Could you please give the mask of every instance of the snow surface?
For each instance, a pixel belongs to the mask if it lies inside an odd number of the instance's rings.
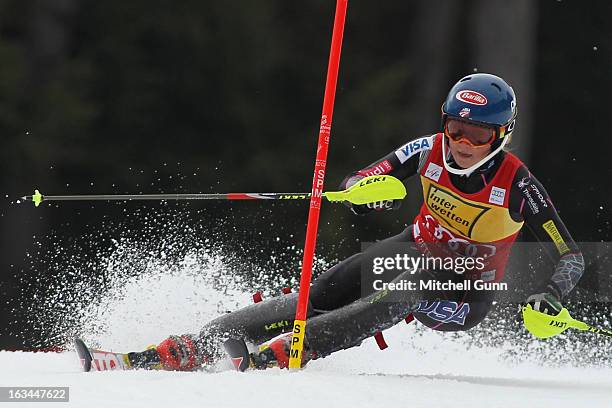
[[[612,368],[544,367],[523,360],[508,361],[506,345],[495,348],[468,344],[469,332],[459,336],[431,331],[419,325],[402,323],[384,333],[390,348],[380,352],[371,338],[358,347],[309,363],[306,369],[296,372],[272,369],[264,371],[241,373],[229,370],[229,364],[215,372],[120,371],[83,373],[74,352],[52,353],[0,352],[0,386],[70,386],[70,403],[58,403],[53,406],[90,407],[260,407],[286,405],[298,407],[433,407],[446,406],[475,408],[480,407],[612,407]],[[82,313],[83,319],[79,334],[91,345],[114,351],[140,350],[149,345],[158,343],[168,335],[197,331],[204,322],[225,311],[234,309],[250,302],[250,295],[232,285],[212,284],[205,271],[222,271],[223,259],[212,257],[205,262],[204,273],[201,261],[184,261],[179,268],[171,273],[154,264],[147,273],[124,279]],[[19,403],[20,407],[30,406],[40,407],[40,403]]]
[[[403,324],[385,333],[391,348],[381,352],[371,340],[358,348],[337,353],[330,357],[309,363],[306,369],[296,372],[276,370],[242,373],[232,371],[187,373],[147,371],[80,372],[80,365],[74,353],[46,353],[0,352],[0,383],[4,386],[70,386],[70,406],[79,407],[235,407],[288,404],[299,407],[365,407],[370,406],[393,407],[436,407],[451,404],[455,407],[520,407],[524,405],[566,407],[612,407],[612,370],[567,368],[551,369],[526,365],[512,366],[499,363],[496,350],[466,349],[460,343],[445,341],[437,334],[415,336],[415,328]],[[419,350],[410,352],[416,345]]]

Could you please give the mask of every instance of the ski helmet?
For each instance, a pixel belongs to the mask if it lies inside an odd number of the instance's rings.
[[[442,126],[444,127],[449,116],[466,122],[492,127],[495,131],[495,138],[491,146],[491,153],[479,162],[467,169],[453,169],[446,162],[446,155],[444,151],[444,164],[448,171],[457,174],[469,174],[486,162],[502,150],[514,128],[517,111],[516,106],[516,97],[514,91],[503,79],[491,74],[479,73],[462,77],[451,89],[442,107]],[[442,149],[445,149],[445,142]]]

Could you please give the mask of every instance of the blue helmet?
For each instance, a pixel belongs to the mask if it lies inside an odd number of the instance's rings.
[[[442,122],[443,128],[448,116],[471,122],[475,122],[496,127],[496,145],[513,131],[516,113],[516,97],[512,88],[502,79],[492,74],[478,73],[466,76],[458,81],[451,89],[442,107]]]

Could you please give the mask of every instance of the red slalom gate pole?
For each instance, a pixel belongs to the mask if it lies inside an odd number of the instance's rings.
[[[343,36],[348,0],[337,0],[325,90],[316,157],[308,220],[303,258],[298,301],[294,323],[290,354],[289,369],[301,368],[308,303],[314,254],[316,244],[320,211],[327,157],[331,131],[334,104]]]

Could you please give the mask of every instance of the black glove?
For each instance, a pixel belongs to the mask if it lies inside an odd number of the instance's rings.
[[[359,215],[363,215],[375,210],[375,211],[396,210],[401,207],[402,200],[386,200],[361,205],[353,204],[349,203],[349,207],[354,214]]]
[[[556,288],[552,285],[548,285],[543,291],[532,295],[527,298],[526,303],[532,306],[533,310],[550,315],[555,316],[560,312],[563,307],[560,301],[560,297]]]

